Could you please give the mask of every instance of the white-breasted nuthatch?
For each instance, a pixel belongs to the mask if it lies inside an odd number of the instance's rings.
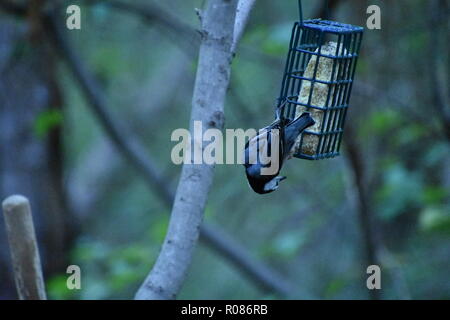
[[[291,121],[280,116],[280,110],[284,105],[277,110],[277,118],[271,125],[259,130],[258,134],[252,138],[246,143],[244,153],[244,164],[247,178],[250,186],[256,193],[263,194],[269,193],[275,191],[278,187],[280,181],[286,179],[286,177],[278,175],[286,159],[288,159],[298,137],[305,129],[315,124],[313,119],[307,111],[297,118]]]

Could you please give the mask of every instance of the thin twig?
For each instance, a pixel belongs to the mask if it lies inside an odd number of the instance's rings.
[[[87,5],[101,5],[108,6],[119,11],[130,14],[142,19],[147,24],[161,26],[161,30],[166,31],[166,34],[171,37],[174,43],[182,46],[184,52],[187,48],[187,54],[191,57],[195,55],[200,43],[200,36],[197,31],[188,24],[182,21],[171,12],[163,8],[150,0],[144,3],[132,2],[127,2],[119,0],[84,0]]]
[[[253,8],[256,0],[240,0],[238,3],[235,22],[233,42],[232,43],[231,50],[232,54],[235,54],[238,45],[243,35],[247,22],[248,22],[250,13]]]

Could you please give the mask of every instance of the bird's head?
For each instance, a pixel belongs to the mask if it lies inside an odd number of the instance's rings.
[[[265,194],[270,193],[276,190],[279,186],[280,181],[281,181],[287,178],[283,176],[277,176],[272,179],[268,181],[264,181],[259,179],[254,179],[250,178],[248,179],[248,183],[252,190],[259,194]]]
[[[274,191],[279,187],[279,183],[287,178],[284,176],[277,176],[265,184],[263,190],[264,188],[265,193],[269,193]]]

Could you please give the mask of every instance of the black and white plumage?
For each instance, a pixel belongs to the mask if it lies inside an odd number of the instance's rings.
[[[249,185],[256,193],[263,194],[269,193],[274,191],[278,188],[279,182],[287,178],[278,175],[284,163],[284,161],[288,159],[298,137],[304,130],[315,123],[313,119],[308,112],[303,113],[301,116],[291,121],[280,117],[278,111],[276,120],[270,125],[260,130],[257,135],[249,140],[245,146],[244,155],[244,164]],[[276,151],[275,152],[272,158],[272,151]],[[273,146],[272,143],[278,144]]]

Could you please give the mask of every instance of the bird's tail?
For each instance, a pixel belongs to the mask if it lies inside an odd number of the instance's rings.
[[[305,112],[301,114],[301,116],[293,120],[289,123],[287,125],[285,133],[285,137],[287,137],[286,133],[289,132],[293,132],[291,133],[296,134],[295,138],[302,132],[307,128],[315,124],[314,120],[311,116],[309,112]]]
[[[309,112],[305,112],[299,117],[293,120],[285,126],[284,135],[284,139],[286,144],[285,146],[286,150],[291,150],[294,145],[297,138],[304,130],[311,126],[315,124],[314,120],[311,116]]]

